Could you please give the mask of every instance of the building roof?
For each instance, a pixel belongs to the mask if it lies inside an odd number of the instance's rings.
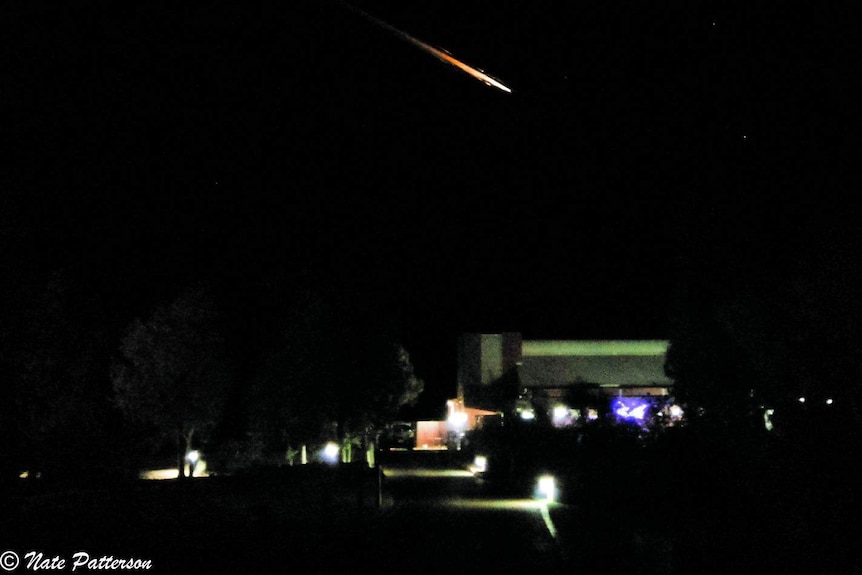
[[[659,356],[663,357],[666,353],[669,342],[665,340],[531,340],[522,342],[522,356],[527,357],[552,357],[633,356]]]
[[[518,369],[521,384],[526,387],[556,387],[584,383],[611,386],[668,386],[672,383],[663,371],[668,342],[659,340],[640,341],[523,341],[522,362]]]

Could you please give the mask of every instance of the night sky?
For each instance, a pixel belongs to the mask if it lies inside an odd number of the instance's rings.
[[[818,8],[796,13],[779,3],[712,3],[504,2],[413,0],[357,2],[362,10],[498,78],[514,91],[510,94],[494,89],[429,55],[339,1],[278,3],[79,3],[63,7],[34,2],[4,8],[0,20],[0,104],[4,147],[0,202],[5,298],[8,306],[48,274],[63,269],[80,291],[98,299],[106,321],[122,325],[191,282],[207,282],[236,314],[238,331],[251,339],[268,337],[267,319],[305,285],[344,305],[386,315],[395,323],[433,397],[454,392],[455,336],[463,331],[522,331],[527,338],[665,338],[680,285],[779,281],[800,270],[797,263],[831,256],[853,267],[856,240],[859,151],[859,19]]]

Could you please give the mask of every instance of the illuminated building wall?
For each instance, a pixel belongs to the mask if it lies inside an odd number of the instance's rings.
[[[663,371],[668,342],[663,340],[570,341],[562,340],[522,340],[519,333],[499,334],[471,334],[460,337],[458,395],[466,406],[508,412],[527,402],[537,400],[551,409],[565,397],[580,393],[583,397],[642,396],[667,396],[673,384]]]
[[[502,359],[503,353],[502,338],[502,334],[488,334],[481,336],[480,351],[481,364],[480,380],[483,385],[487,385],[499,379],[503,373],[503,364]]]
[[[418,421],[416,427],[416,449],[440,449],[446,445],[447,437],[448,432],[446,422],[442,421]]]
[[[470,387],[484,385],[490,385],[504,376],[506,372],[510,370],[520,363],[521,346],[521,337],[519,333],[508,332],[497,334],[464,334],[459,338],[458,361],[458,383],[459,397],[463,397],[463,390]]]
[[[458,399],[462,404],[472,408],[494,411],[511,411],[516,393],[516,369],[521,359],[521,337],[519,333],[507,332],[496,334],[464,334],[459,339],[458,364]]]
[[[522,348],[522,364],[519,369],[520,382],[526,387],[565,387],[582,384],[591,384],[607,389],[652,388],[654,394],[667,389],[672,381],[664,374],[664,365],[668,342],[661,340],[639,340],[635,341],[524,341]]]

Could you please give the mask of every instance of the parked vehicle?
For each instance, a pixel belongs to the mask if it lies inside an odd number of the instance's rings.
[[[416,435],[414,424],[409,422],[393,422],[388,428],[386,436],[388,447],[394,447],[411,448],[415,447]]]

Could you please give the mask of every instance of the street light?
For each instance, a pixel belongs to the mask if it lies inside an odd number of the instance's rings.
[[[340,452],[340,448],[337,443],[332,442],[328,442],[324,447],[322,451],[322,455],[325,460],[330,463],[336,463]]]
[[[468,419],[468,413],[459,411],[455,411],[450,414],[448,418],[448,422],[454,427],[460,429],[466,426]]]
[[[537,491],[540,496],[544,497],[547,502],[552,502],[555,500],[557,491],[556,486],[556,482],[553,476],[548,475],[539,476],[537,483]]]

